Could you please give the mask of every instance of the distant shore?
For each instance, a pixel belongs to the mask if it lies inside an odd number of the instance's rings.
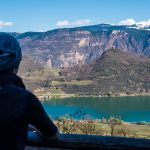
[[[42,101],[53,99],[56,99],[61,98],[59,99],[64,98],[69,98],[74,97],[72,98],[85,97],[98,97],[96,98],[105,97],[119,97],[134,96],[150,96],[150,93],[143,93],[137,94],[139,93],[131,94],[119,93],[121,94],[115,95],[111,94],[113,95],[84,95],[70,94],[49,94],[37,95],[38,99],[40,99]]]

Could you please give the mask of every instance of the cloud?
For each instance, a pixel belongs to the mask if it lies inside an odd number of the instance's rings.
[[[119,22],[118,25],[134,25],[134,24],[141,28],[147,27],[150,26],[150,19],[149,19],[146,21],[140,21],[138,22],[131,18],[127,19],[126,19]]]
[[[2,28],[6,26],[12,26],[13,24],[13,22],[8,22],[0,21],[0,28]]]
[[[130,18],[130,19],[123,20],[118,23],[120,25],[131,25],[136,24],[136,21],[134,19]]]
[[[58,21],[56,25],[59,26],[69,26],[71,23],[67,20],[63,20],[65,21]]]
[[[68,20],[58,21],[56,25],[59,26],[76,26],[89,24],[91,21],[90,19],[85,19],[81,20],[71,21]]]

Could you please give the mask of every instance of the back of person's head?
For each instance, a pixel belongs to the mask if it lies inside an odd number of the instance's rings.
[[[13,70],[17,69],[19,66],[20,62],[22,58],[21,49],[19,44],[17,40],[12,36],[6,33],[0,33],[0,74],[6,72],[6,73],[9,72],[13,72]]]

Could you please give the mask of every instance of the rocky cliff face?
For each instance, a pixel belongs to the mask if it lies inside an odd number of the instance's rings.
[[[124,51],[128,51],[144,55],[150,56],[150,31],[147,29],[137,29],[132,26],[115,26],[103,24],[98,25],[82,27],[73,28],[69,29],[59,29],[46,32],[28,32],[20,34],[18,33],[13,34],[19,41],[21,45],[24,54],[32,56],[34,60],[39,62],[46,66],[51,67],[56,67],[58,68],[74,66],[75,65],[89,63],[99,58],[105,50],[112,48],[122,49]]]

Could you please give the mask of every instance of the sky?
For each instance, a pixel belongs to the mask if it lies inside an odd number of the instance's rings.
[[[0,32],[21,32],[34,31],[41,32],[50,30],[58,28],[74,27],[79,26],[91,25],[103,23],[116,24],[132,24],[140,22],[144,22],[146,24],[150,24],[150,0],[0,0]]]

